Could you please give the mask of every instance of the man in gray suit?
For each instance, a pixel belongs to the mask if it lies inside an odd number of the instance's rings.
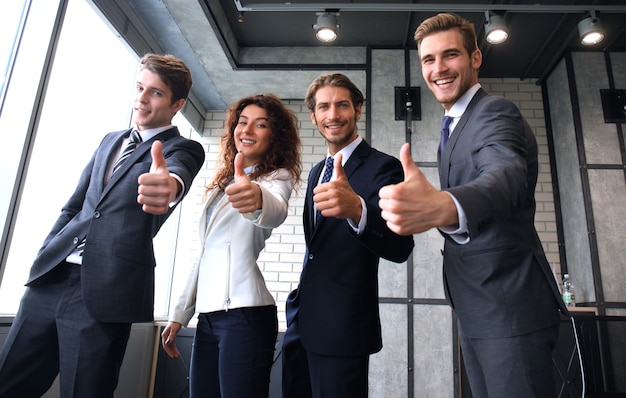
[[[445,238],[444,253],[444,279],[446,295],[458,318],[462,352],[473,396],[477,398],[490,397],[551,398],[555,396],[551,356],[558,334],[559,310],[567,314],[534,225],[535,204],[534,193],[538,171],[536,140],[530,128],[514,104],[503,98],[488,95],[478,84],[478,71],[482,61],[473,24],[453,14],[440,14],[424,21],[415,32],[424,80],[452,122],[438,154],[438,161],[441,191],[432,186],[412,160],[407,143],[400,151],[406,180],[400,184],[384,187],[379,191],[382,214],[391,230],[401,234],[415,234],[437,227]]]
[[[152,239],[186,193],[204,161],[204,151],[201,144],[182,137],[171,123],[173,116],[183,107],[192,84],[190,71],[182,61],[170,55],[147,54],[142,58],[136,84],[134,107],[135,128],[107,134],[81,175],[76,188],[44,242],[31,268],[26,290],[0,356],[0,397],[41,397],[60,373],[61,397],[112,397],[116,386],[132,323],[153,321],[154,273],[155,262]],[[132,150],[126,150],[128,142],[139,139]]]

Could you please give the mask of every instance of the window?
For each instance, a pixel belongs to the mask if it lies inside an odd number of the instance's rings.
[[[0,154],[2,175],[0,202],[5,232],[7,223],[12,223],[11,233],[1,238],[5,254],[0,275],[0,314],[16,314],[31,265],[42,243],[74,189],[80,174],[105,134],[130,126],[132,121],[131,108],[138,58],[105,22],[88,0],[70,1],[59,27],[54,24],[61,2],[48,0],[34,0],[30,2],[2,2],[0,14],[13,22],[7,35],[3,26],[0,51],[0,68],[6,62],[14,72],[6,83],[6,96],[0,119],[0,130],[13,138],[4,142]],[[159,316],[167,314],[172,263],[177,253],[178,227],[187,225],[180,205],[159,234],[155,313]],[[180,114],[175,121],[184,136],[199,139]],[[25,18],[23,33],[19,30],[18,17],[23,14]],[[54,52],[49,50],[55,43],[54,36],[58,30],[60,35]],[[11,48],[17,48],[17,54],[11,66]],[[22,34],[21,41],[12,40]],[[190,234],[192,228],[182,228]]]

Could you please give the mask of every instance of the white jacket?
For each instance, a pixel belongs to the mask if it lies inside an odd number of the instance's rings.
[[[204,244],[197,260],[191,270],[185,287],[168,320],[187,326],[195,313],[204,313],[243,307],[274,305],[275,300],[267,288],[262,274],[257,264],[257,259],[273,229],[281,225],[286,218],[288,210],[288,203],[293,187],[293,181],[287,170],[280,169],[254,182],[261,187],[263,202],[261,212],[241,214],[231,206],[224,194],[217,203],[207,223],[207,208],[216,199],[219,189],[212,189],[205,200],[199,226],[200,240]]]

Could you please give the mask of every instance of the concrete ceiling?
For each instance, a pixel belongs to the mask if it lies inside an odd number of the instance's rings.
[[[261,0],[92,0],[139,54],[149,51],[169,52],[182,58],[191,67],[194,78],[194,93],[199,107],[206,109],[222,109],[242,96],[257,92],[273,92],[283,98],[302,98],[309,81],[322,72],[340,70],[349,75],[360,86],[364,88],[368,49],[416,49],[413,33],[421,21],[440,12],[456,12],[475,24],[484,59],[480,74],[481,78],[511,78],[543,80],[567,51],[626,51],[626,3],[622,0],[552,0],[548,2],[532,0],[473,1],[461,0],[444,0],[415,4],[411,0],[397,1],[353,0],[345,3],[326,1],[299,1],[281,2]],[[600,19],[606,33],[605,41],[588,49],[579,44],[577,25],[592,9]],[[316,12],[338,11],[339,38],[331,44],[322,44],[315,39],[312,27],[316,22]],[[509,31],[509,39],[501,45],[490,45],[484,38],[485,10],[503,16]]]

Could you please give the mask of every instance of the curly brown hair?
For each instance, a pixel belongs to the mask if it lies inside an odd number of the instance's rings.
[[[271,129],[270,144],[263,161],[257,164],[249,176],[252,181],[282,168],[288,170],[294,181],[294,187],[300,183],[302,166],[301,161],[301,143],[298,130],[298,120],[293,111],[287,108],[275,94],[257,94],[240,99],[229,108],[226,120],[224,124],[225,130],[221,140],[221,153],[219,159],[218,170],[211,184],[207,187],[207,191],[217,186],[223,189],[228,185],[234,176],[234,159],[237,153],[234,137],[234,131],[242,111],[249,105],[256,105],[266,111],[269,125]]]

